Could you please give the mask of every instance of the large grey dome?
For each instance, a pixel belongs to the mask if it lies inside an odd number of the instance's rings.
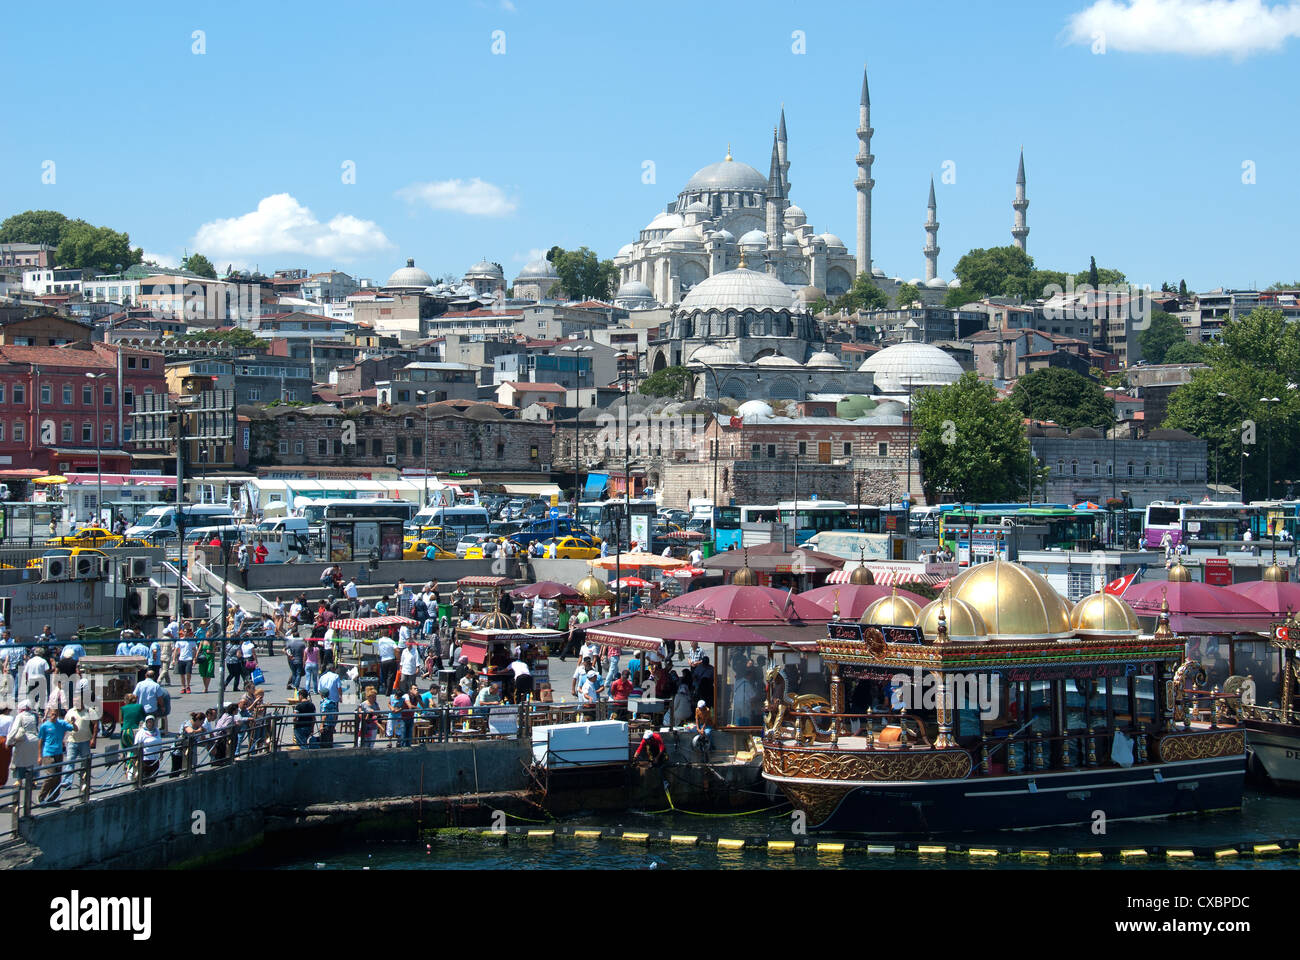
[[[948,354],[937,347],[919,342],[905,342],[888,347],[874,354],[862,363],[858,370],[872,373],[875,386],[885,393],[903,393],[922,386],[945,386],[955,382],[964,374],[960,364]]]
[[[748,165],[729,158],[707,166],[696,172],[686,184],[685,191],[716,191],[739,190],[764,192],[768,186],[767,178],[754,168]]]
[[[501,266],[495,263],[487,261],[484,259],[473,265],[465,274],[466,278],[477,277],[487,277],[504,278],[504,272]]]
[[[418,288],[422,290],[433,285],[433,280],[427,272],[414,266],[414,259],[408,259],[405,267],[400,268],[392,273],[384,285],[389,288]]]
[[[615,295],[615,299],[653,299],[653,294],[649,287],[641,281],[633,279],[621,284]]]
[[[540,258],[530,262],[523,267],[518,275],[518,279],[542,278],[553,279],[558,279],[558,275],[554,266],[550,261],[544,258]]]
[[[764,310],[791,311],[795,307],[792,289],[771,275],[744,268],[717,273],[695,285],[678,307],[682,312],[720,310]]]

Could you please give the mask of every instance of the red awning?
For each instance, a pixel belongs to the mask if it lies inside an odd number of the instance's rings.
[[[461,655],[467,658],[468,662],[477,665],[481,665],[486,662],[488,653],[488,648],[487,644],[470,640],[466,640],[461,647]]]
[[[888,569],[880,570],[872,568],[868,565],[873,577],[874,583],[883,586],[900,585],[906,583],[919,583],[939,586],[946,583],[948,579],[935,574],[917,573],[894,569]],[[837,570],[830,573],[824,583],[829,584],[848,584],[853,571],[847,570]]]
[[[330,626],[337,632],[341,631],[350,632],[363,632],[373,629],[405,625],[410,626],[417,626],[416,621],[401,616],[383,616],[385,617],[337,619],[330,622]]]
[[[515,583],[514,579],[502,576],[495,576],[477,575],[460,578],[457,582],[457,587],[512,587]]]

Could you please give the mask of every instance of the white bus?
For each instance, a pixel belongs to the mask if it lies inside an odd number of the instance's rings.
[[[1185,542],[1190,547],[1208,541],[1234,541],[1243,539],[1243,534],[1250,528],[1252,516],[1260,511],[1239,502],[1224,502],[1178,503],[1154,501],[1147,506],[1144,522],[1144,544],[1149,550],[1160,547],[1167,533],[1173,546]]]
[[[437,526],[456,534],[458,538],[470,533],[486,533],[490,531],[490,517],[486,508],[482,506],[467,505],[461,506],[439,506],[427,506],[418,512],[407,526],[414,529]]]

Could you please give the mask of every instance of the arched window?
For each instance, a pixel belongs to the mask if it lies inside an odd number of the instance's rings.
[[[1130,478],[1134,476],[1134,465],[1132,461],[1129,461],[1127,465],[1127,474]]]
[[[1151,477],[1151,465],[1149,461],[1144,464],[1144,477]]]
[[[1071,460],[1071,476],[1078,476],[1078,460]]]
[[[1099,476],[1100,472],[1099,465],[1098,461],[1094,460],[1092,466],[1093,464],[1093,469],[1092,473],[1094,477]]]

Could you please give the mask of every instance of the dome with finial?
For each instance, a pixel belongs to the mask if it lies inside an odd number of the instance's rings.
[[[683,192],[767,191],[768,179],[756,169],[742,162],[735,161],[731,156],[729,146],[727,155],[723,160],[705,167],[696,172],[688,181]]]
[[[731,585],[740,586],[759,586],[758,575],[753,569],[746,565],[735,572],[732,578]]]
[[[865,564],[861,564],[850,573],[848,583],[858,585],[874,585],[875,581],[872,572]]]
[[[920,614],[920,607],[907,597],[901,596],[895,592],[874,601],[868,606],[859,619],[860,624],[908,627],[917,625]]]
[[[920,609],[917,624],[928,642],[935,642],[940,633],[941,619],[947,640],[956,642],[983,641],[987,639],[987,628],[982,617],[974,607],[964,601],[953,598],[946,592]]]
[[[428,272],[416,267],[413,258],[408,258],[405,266],[394,271],[389,277],[385,285],[385,289],[401,289],[422,290],[434,284]]]
[[[476,625],[482,629],[511,630],[517,628],[514,619],[500,610],[498,597],[498,606],[481,621]]]
[[[1192,578],[1189,570],[1182,563],[1175,563],[1167,570],[1167,582],[1192,582]]]
[[[1262,572],[1261,580],[1267,582],[1289,582],[1289,574],[1285,567],[1278,565],[1274,556],[1273,562]]]
[[[1071,612],[1070,621],[1076,636],[1086,639],[1133,639],[1140,634],[1140,626],[1136,614],[1128,604],[1116,595],[1102,591],[1085,597],[1076,603]]]
[[[576,592],[588,603],[593,603],[610,599],[611,595],[605,583],[589,573],[578,581],[575,585]]]
[[[949,595],[968,603],[983,617],[990,639],[1024,640],[1067,639],[1072,635],[1070,624],[1070,607],[1045,578],[1027,567],[1009,561],[995,560],[972,566],[952,580],[948,588]]]

